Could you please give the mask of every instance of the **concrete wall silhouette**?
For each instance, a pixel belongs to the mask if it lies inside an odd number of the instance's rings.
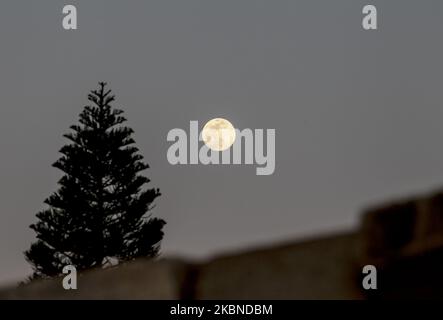
[[[105,270],[91,270],[78,276],[78,290],[63,290],[62,285],[62,278],[36,282],[14,289],[0,292],[0,299],[177,299],[181,298],[196,299],[344,299],[362,298],[355,280],[354,251],[355,235],[351,233],[293,244],[289,244],[216,258],[205,263],[195,264],[174,260],[165,260],[154,262],[141,259],[137,261]]]
[[[443,195],[438,193],[403,200],[367,210],[363,216],[361,227],[356,231],[326,236],[304,241],[298,241],[221,256],[208,261],[199,263],[170,259],[165,259],[155,262],[142,259],[104,270],[92,270],[82,273],[78,279],[78,290],[63,290],[61,278],[35,282],[19,287],[0,290],[0,299],[212,299],[369,299],[414,298],[443,298]],[[378,290],[366,291],[361,287],[362,269],[367,263],[377,266]]]

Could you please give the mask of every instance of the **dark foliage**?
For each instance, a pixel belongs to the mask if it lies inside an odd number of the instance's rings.
[[[49,207],[37,214],[38,222],[30,226],[37,234],[37,240],[25,253],[26,259],[34,266],[34,277],[54,276],[61,274],[64,265],[71,264],[80,270],[133,259],[137,257],[154,257],[158,254],[160,241],[163,237],[164,220],[150,217],[149,211],[152,209],[154,200],[160,195],[159,189],[147,189],[143,187],[150,181],[140,173],[149,167],[138,152],[132,137],[133,130],[122,125],[126,120],[122,115],[123,111],[110,106],[115,98],[107,88],[105,83],[99,83],[99,90],[94,90],[87,96],[92,105],[86,106],[79,117],[80,124],[71,126],[72,132],[64,135],[71,142],[60,149],[61,158],[52,165],[65,173],[59,181],[60,189],[44,201]]]

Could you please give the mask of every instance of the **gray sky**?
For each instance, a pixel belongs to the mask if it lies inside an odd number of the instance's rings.
[[[371,1],[379,10],[379,30],[368,32],[361,29],[361,9],[368,1],[266,0],[245,0],[69,1],[77,6],[79,30],[66,32],[61,26],[63,2],[3,0],[0,5],[0,103],[0,146],[1,150],[0,185],[0,283],[25,276],[31,271],[22,254],[35,238],[28,226],[35,221],[35,213],[44,207],[42,201],[54,191],[61,173],[50,165],[59,157],[58,150],[66,142],[62,137],[87,102],[87,93],[101,80],[109,82],[135,133],[137,144],[151,168],[147,174],[163,194],[154,213],[168,222],[162,248],[164,255],[176,254],[203,258],[219,252],[357,226],[361,208],[397,196],[426,191],[441,184],[443,163],[442,57],[443,5],[442,1]],[[206,121],[219,116],[229,119],[237,128],[276,128],[276,170],[273,176],[255,176],[255,166],[171,166],[166,159],[168,131],[173,128],[188,129],[190,120]]]

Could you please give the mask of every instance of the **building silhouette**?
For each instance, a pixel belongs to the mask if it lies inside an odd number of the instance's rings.
[[[211,299],[420,299],[443,298],[443,192],[436,192],[431,194],[397,201],[369,209],[363,215],[359,229],[341,233],[321,236],[302,241],[291,242],[224,255],[205,262],[195,262],[176,259],[165,259],[155,262],[142,259],[104,270],[89,270],[78,277],[78,290],[63,290],[61,278],[35,282],[19,287],[0,290],[0,299]],[[364,290],[362,286],[362,267],[369,264],[377,267],[377,290]]]

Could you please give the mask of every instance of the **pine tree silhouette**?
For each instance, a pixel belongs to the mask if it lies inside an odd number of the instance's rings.
[[[73,265],[79,270],[133,259],[137,257],[154,257],[158,254],[160,242],[163,237],[164,220],[151,218],[149,212],[153,207],[153,202],[160,194],[159,189],[147,189],[143,186],[150,181],[139,173],[149,167],[143,160],[131,137],[133,130],[122,125],[126,120],[122,115],[123,111],[110,106],[115,99],[110,90],[105,90],[106,83],[99,83],[99,89],[91,91],[87,98],[93,105],[86,106],[79,117],[80,125],[70,126],[73,132],[63,135],[72,142],[60,149],[61,158],[52,165],[63,171],[65,175],[58,181],[60,189],[44,201],[49,207],[37,214],[38,222],[30,226],[37,234],[37,240],[25,254],[27,260],[34,266],[34,277],[54,276],[61,274],[63,267],[69,264]]]

